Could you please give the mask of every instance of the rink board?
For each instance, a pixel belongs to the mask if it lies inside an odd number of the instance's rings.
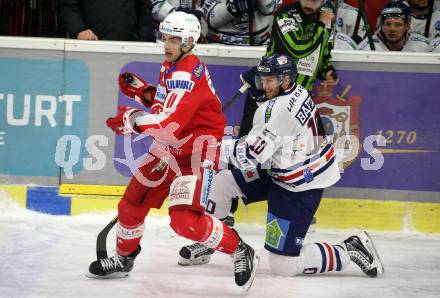
[[[148,81],[156,82],[163,56],[163,49],[154,43],[104,42],[41,38],[0,37],[0,76],[6,79],[0,81],[0,189],[8,192],[23,207],[52,214],[67,215],[114,210],[125,187],[104,185],[127,185],[133,171],[126,165],[133,163],[148,150],[151,139],[136,140],[117,136],[104,125],[106,118],[115,114],[118,105],[136,105],[118,90],[117,78],[120,73],[127,71],[135,72]],[[329,86],[317,82],[312,92],[325,126],[335,138],[348,135],[359,141],[359,148],[343,142],[344,147],[351,148],[352,160],[340,163],[344,171],[342,178],[336,185],[325,190],[324,199],[317,215],[319,228],[344,229],[367,227],[373,230],[439,232],[440,180],[437,175],[440,164],[440,132],[438,128],[440,71],[440,54],[333,51],[332,56],[339,78],[337,85]],[[240,86],[239,74],[257,63],[265,51],[265,47],[239,47],[219,45],[198,45],[195,51],[207,65],[218,96],[224,103],[234,95]],[[240,123],[244,99],[244,95],[226,112],[227,122],[226,136],[234,136]],[[265,204],[249,206],[249,213],[240,206],[237,220],[265,224]],[[365,142],[371,135],[375,140],[377,135],[385,136],[386,148],[374,143],[373,149]],[[383,155],[382,166],[373,168],[381,160],[376,158],[378,151]],[[166,214],[168,210],[164,207],[157,213]]]
[[[0,82],[0,184],[44,185],[54,187],[64,184],[126,185],[134,171],[126,165],[133,163],[148,150],[151,139],[136,140],[117,136],[104,125],[107,117],[114,115],[118,105],[137,105],[122,94],[118,88],[117,79],[119,74],[126,71],[137,73],[150,82],[156,82],[163,58],[163,49],[155,43],[140,43],[66,40],[62,39],[0,37],[0,77],[8,78]],[[313,95],[326,128],[336,141],[347,135],[355,137],[348,145],[344,142],[339,144],[350,149],[352,159],[343,163],[344,172],[340,181],[325,192],[325,197],[401,201],[411,201],[440,203],[440,181],[437,177],[440,164],[440,130],[436,129],[440,110],[437,88],[440,84],[440,54],[332,51],[332,58],[338,71],[338,85],[326,86],[318,82],[314,86]],[[257,63],[265,51],[265,47],[239,47],[219,45],[198,45],[195,51],[207,65],[218,97],[225,104],[241,86],[239,74]],[[227,124],[226,137],[234,136],[240,123],[244,100],[244,95],[226,112]],[[380,163],[367,140],[369,136],[383,135],[388,145],[384,148],[374,143],[373,147],[383,155],[383,163],[373,170],[368,165]],[[356,151],[356,139],[360,147]]]
[[[410,202],[332,198],[323,198],[317,213],[317,228],[342,230],[349,229],[366,229],[376,231],[406,231],[428,233],[440,233],[440,204],[436,203]],[[76,215],[84,213],[90,213],[116,211],[118,200],[126,187],[120,186],[80,185],[62,185],[61,188],[15,185],[0,186],[0,190],[6,193],[23,208],[54,215]],[[240,203],[236,216],[236,222],[254,223],[264,225],[266,220],[266,202],[261,202],[246,206]],[[158,215],[167,215],[167,201],[161,209],[155,209],[150,213]]]

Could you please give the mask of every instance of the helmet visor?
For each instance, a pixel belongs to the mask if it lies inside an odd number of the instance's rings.
[[[282,85],[283,75],[270,74],[264,73],[257,73],[255,77],[255,85],[258,90],[263,91],[264,91],[263,84],[263,79],[264,77],[267,82],[268,78],[267,80],[268,77],[273,77],[273,79],[278,81],[279,85]]]

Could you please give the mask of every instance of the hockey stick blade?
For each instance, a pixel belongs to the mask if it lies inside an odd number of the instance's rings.
[[[232,98],[222,106],[222,110],[224,114],[235,102],[250,86],[249,84],[245,83],[244,83]]]
[[[114,226],[118,221],[118,216],[115,216],[104,228],[98,235],[97,238],[96,247],[97,259],[103,259],[108,257],[107,252],[106,246],[107,236],[109,232]]]

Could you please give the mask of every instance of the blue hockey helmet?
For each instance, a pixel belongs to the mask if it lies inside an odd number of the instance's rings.
[[[385,19],[390,18],[403,18],[406,23],[410,23],[411,19],[411,10],[409,6],[406,1],[398,0],[393,0],[391,1],[385,5],[380,14],[381,25],[382,24],[384,23]]]
[[[292,82],[294,82],[297,72],[296,66],[292,58],[286,55],[280,54],[274,54],[270,56],[263,57],[258,66],[257,65],[256,85],[258,89],[263,90],[260,77],[269,76],[274,76],[272,75],[278,76],[281,85],[283,79],[286,75],[290,77]]]

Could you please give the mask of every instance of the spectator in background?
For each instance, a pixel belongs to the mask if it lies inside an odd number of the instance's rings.
[[[355,41],[355,44],[361,42],[366,36],[366,32],[365,28],[364,23],[358,12],[358,8],[346,3],[348,1],[340,0],[331,0],[332,5],[335,6],[336,2],[339,2],[338,8],[336,14],[336,32],[343,33],[335,35],[335,49],[356,49],[357,45],[353,48],[352,42]],[[286,6],[286,4],[292,4],[298,1],[294,0],[283,1],[283,6]]]
[[[133,41],[155,41],[151,13],[151,4],[149,0],[60,0],[60,9],[61,19],[65,28],[71,38],[76,38],[82,40],[110,40]]]
[[[295,3],[286,5],[282,7],[275,13],[272,28],[272,32],[265,56],[269,56],[275,53],[288,55],[293,58],[297,65],[298,73],[295,82],[310,91],[317,77],[330,83],[335,83],[336,77],[336,72],[330,60],[330,50],[328,42],[330,37],[332,21],[334,20],[334,13],[326,7],[321,6],[326,2],[323,0],[301,0]],[[252,127],[252,121],[255,112],[258,107],[257,101],[265,100],[264,95],[251,88],[246,98],[243,117],[240,127],[239,137],[247,135]],[[256,67],[243,74],[242,79],[251,85],[255,85],[252,75],[256,71]]]
[[[434,39],[440,36],[440,11],[433,8],[434,2],[433,0],[407,0],[411,9],[411,31],[418,33],[430,39]]]
[[[346,34],[359,43],[359,42],[366,37],[366,32],[363,20],[359,17],[358,8],[352,6],[342,1],[339,5],[336,16],[336,31],[342,33]],[[333,3],[336,1],[332,1]]]
[[[279,0],[205,0],[202,9],[208,25],[207,39],[211,42],[220,43],[230,45],[238,45],[242,46],[251,45],[259,46],[264,44],[268,41],[270,33],[270,29],[273,19],[272,14],[280,2]]]
[[[204,0],[198,0],[194,1],[188,0],[151,0],[152,7],[152,11],[153,19],[158,22],[162,22],[168,14],[174,11],[183,11],[194,15],[200,20],[203,15],[200,9],[201,3]]]
[[[410,31],[411,11],[408,5],[401,1],[392,1],[384,6],[380,16],[380,29],[373,37],[374,46],[377,51],[393,51],[416,52],[428,52],[432,50],[428,39],[421,35]],[[358,50],[370,50],[369,40],[365,39],[358,46]]]
[[[334,42],[333,40],[334,48],[334,49],[339,50],[355,50],[357,49],[357,45],[355,41],[348,35],[344,33],[340,32],[337,32],[334,37]]]
[[[151,0],[152,8],[152,13],[153,19],[157,25],[164,20],[166,16],[172,12],[177,11],[182,11],[196,16],[201,24],[201,35],[198,43],[206,43],[207,25],[205,20],[203,17],[203,13],[201,7],[203,0]]]

